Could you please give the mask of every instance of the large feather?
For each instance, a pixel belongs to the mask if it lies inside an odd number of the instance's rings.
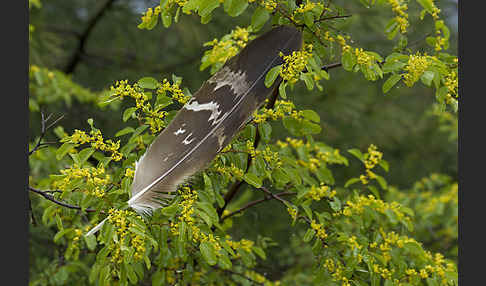
[[[280,26],[251,41],[239,54],[228,61],[222,68],[203,84],[190,101],[184,105],[171,122],[156,138],[136,164],[134,180],[131,187],[132,196],[128,202],[129,206],[136,210],[140,214],[149,214],[154,210],[165,205],[165,202],[171,199],[178,186],[190,176],[202,169],[227,145],[255,111],[262,105],[274,87],[280,83],[280,78],[268,89],[264,84],[265,76],[270,69],[283,63],[280,52],[287,55],[300,48],[302,44],[302,33],[293,27]],[[89,235],[99,229],[102,223],[86,234]]]

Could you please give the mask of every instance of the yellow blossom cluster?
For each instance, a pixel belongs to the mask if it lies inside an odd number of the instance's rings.
[[[361,65],[370,66],[372,63],[372,59],[373,61],[374,57],[365,52],[362,48],[355,48],[355,54],[357,58],[357,63]]]
[[[105,170],[101,165],[97,168],[91,167],[82,168],[76,164],[75,164],[69,168],[60,171],[64,176],[61,180],[57,180],[53,182],[53,187],[60,190],[64,191],[68,190],[71,183],[74,180],[82,178],[86,181],[86,187],[80,190],[85,193],[87,193],[100,198],[105,195],[104,189],[111,181],[111,177],[109,174],[105,174]]]
[[[298,81],[301,73],[305,68],[308,60],[312,55],[312,51],[313,47],[312,44],[306,44],[302,50],[298,51],[293,51],[292,54],[284,56],[281,52],[280,56],[285,60],[279,73],[282,78],[290,83],[294,83]]]
[[[245,28],[238,27],[229,34],[220,39],[222,40],[214,39],[212,41],[204,43],[204,46],[212,46],[213,48],[205,53],[205,57],[206,56],[209,63],[214,64],[218,63],[221,64],[225,63],[226,61],[236,55],[239,51],[241,49],[246,46],[246,45],[250,39],[250,35],[252,31],[251,27]]]
[[[175,82],[172,84],[166,79],[164,79],[161,86],[157,89],[157,93],[160,94],[166,94],[166,92],[170,92],[172,94],[172,98],[182,104],[185,104],[190,98],[190,96],[184,94],[180,87],[180,82]]]
[[[454,265],[447,262],[442,254],[438,253],[434,255],[428,251],[424,251],[427,265],[421,269],[409,268],[405,270],[405,276],[398,279],[394,279],[396,285],[404,279],[411,283],[418,277],[425,279],[434,275],[436,275],[442,279],[442,283],[446,286],[447,282],[445,273],[454,270]],[[379,229],[380,233],[384,240],[378,247],[382,252],[382,256],[386,262],[391,261],[391,252],[393,247],[403,248],[406,243],[420,244],[414,239],[403,235],[401,236],[394,232],[385,233],[383,229]],[[381,275],[385,279],[390,279],[392,274],[395,273],[395,268],[387,269],[384,265],[383,267],[377,264],[373,263],[373,271]]]
[[[137,83],[130,85],[126,79],[121,81],[116,81],[114,86],[110,87],[114,97],[118,97],[121,99],[128,97],[135,99],[137,110],[140,110],[144,115],[145,124],[149,125],[152,133],[154,134],[162,130],[166,125],[164,119],[169,112],[160,109],[164,108],[157,106],[154,109],[150,103],[148,95],[144,93],[142,88],[139,87]],[[162,84],[157,91],[160,94],[169,91],[174,99],[179,102],[184,103],[189,99],[188,96],[185,96],[179,86],[179,83],[170,84],[165,78]]]
[[[447,87],[448,91],[448,97],[456,97],[457,99],[458,93],[458,76],[457,71],[453,70],[447,74],[444,81],[444,85]]]
[[[141,216],[135,214],[135,212],[127,210],[118,210],[111,208],[108,212],[108,222],[114,225],[118,239],[119,243],[114,243],[110,245],[111,255],[111,262],[114,263],[121,264],[123,261],[123,255],[122,246],[124,245],[124,241],[127,240],[130,242],[130,246],[135,250],[133,257],[135,261],[142,259],[145,252],[145,241],[143,237],[128,230],[137,226],[129,220],[128,217],[135,217],[141,220]],[[144,230],[138,229],[142,232]]]
[[[306,197],[308,197],[316,201],[320,201],[323,197],[330,198],[330,199],[336,196],[336,192],[335,190],[331,190],[331,187],[327,186],[322,183],[321,182],[321,186],[317,187],[313,185],[310,190],[306,195]]]
[[[342,52],[343,53],[348,52],[346,51],[351,51],[351,47],[348,43],[347,45],[346,39],[349,40],[350,38],[350,36],[348,35],[344,36],[340,35],[337,35],[336,38],[335,38],[331,36],[330,35],[329,31],[326,31],[324,35],[325,40],[329,41],[330,42],[336,42],[341,46]]]
[[[278,100],[275,103],[274,108],[268,108],[264,107],[256,111],[255,110],[253,122],[260,123],[264,122],[268,120],[278,120],[288,116],[298,120],[302,119],[302,111],[295,110],[295,106],[292,101]]]
[[[179,217],[177,222],[171,222],[170,227],[172,234],[177,235],[179,234],[179,230],[180,222],[185,222],[188,227],[194,227],[195,220],[193,216],[194,212],[193,206],[197,199],[197,192],[194,190],[192,190],[188,187],[182,187],[182,189],[178,191],[181,195],[182,201],[178,204],[182,209]],[[198,229],[196,236],[200,232]]]
[[[408,72],[404,75],[404,83],[409,87],[413,87],[414,83],[418,81],[424,72],[426,71],[430,64],[430,62],[427,56],[422,56],[417,52],[418,53],[414,55],[410,55],[408,61],[407,66],[403,69]]]
[[[254,242],[250,240],[244,239],[239,240],[241,241],[232,241],[228,239],[227,238],[226,242],[228,245],[229,246],[235,250],[240,249],[242,249],[248,252],[251,252],[251,248],[254,246]]]
[[[296,209],[292,207],[288,207],[287,210],[292,219],[295,220],[297,217],[297,211]]]
[[[213,165],[213,169],[214,171],[226,176],[231,177],[238,178],[238,179],[243,177],[244,173],[245,172],[241,169],[235,166],[232,162],[230,166],[226,166],[222,165],[218,162],[217,162]]]
[[[277,5],[278,5],[276,0],[261,0],[261,2],[259,4],[263,7],[269,12],[273,12],[277,7]],[[256,0],[252,0],[254,1]]]
[[[318,223],[314,220],[312,220],[311,223],[311,228],[316,232],[316,236],[320,239],[322,240],[326,239],[328,235],[325,230],[323,225]]]
[[[127,168],[125,171],[125,176],[130,178],[134,178],[135,171],[131,168]]]
[[[406,220],[410,221],[410,217],[406,216],[404,212],[402,211],[399,203],[395,202],[388,203],[376,198],[372,195],[362,196],[357,197],[355,201],[347,201],[345,206],[342,211],[334,213],[335,216],[341,215],[348,216],[348,217],[354,214],[362,214],[365,206],[373,209],[380,213],[385,214],[387,210],[394,212],[398,220]]]
[[[146,12],[142,15],[141,19],[142,21],[141,25],[146,25],[151,22],[152,22],[152,19],[158,17],[161,12],[161,8],[160,5],[159,5],[154,8],[148,8]]]
[[[283,163],[281,161],[278,152],[275,152],[270,149],[270,146],[266,146],[264,150],[258,150],[253,146],[253,142],[251,140],[247,140],[246,143],[246,147],[248,154],[253,158],[257,158],[255,157],[260,156],[268,163],[273,167],[281,167]]]
[[[78,130],[76,129],[72,135],[62,139],[61,142],[68,142],[76,145],[75,147],[86,143],[90,143],[92,147],[98,150],[112,153],[111,154],[111,158],[115,161],[120,161],[123,156],[118,150],[120,147],[120,141],[114,142],[111,139],[104,141],[103,137],[99,129],[92,129],[88,135],[85,131]]]
[[[438,204],[441,204],[439,203],[445,204],[450,202],[454,204],[458,204],[458,184],[456,183],[451,186],[450,190],[444,193],[437,197],[438,196],[431,196],[433,192],[429,192],[430,196],[430,198],[425,201],[423,206],[421,206],[426,213],[433,212],[437,209]]]
[[[285,143],[277,139],[276,145],[281,148],[284,148],[290,145],[292,148],[296,149],[303,146],[308,150],[316,153],[315,158],[311,158],[308,163],[301,160],[299,162],[302,166],[307,167],[310,171],[314,170],[324,162],[327,163],[340,164],[344,164],[345,160],[340,154],[339,149],[334,149],[332,152],[328,151],[323,151],[316,145],[312,146],[309,142],[305,143],[300,139],[291,138],[287,137]]]
[[[329,258],[325,260],[324,266],[331,274],[332,272],[332,276],[335,281],[342,281],[342,286],[352,286],[349,282],[349,280],[346,276],[345,272],[345,268],[343,264],[339,261],[334,262],[334,260]]]
[[[404,34],[405,33],[407,32],[407,27],[409,26],[408,17],[408,12],[407,14],[408,7],[407,2],[403,0],[388,0],[388,2],[392,7],[393,12],[397,15],[396,16],[395,18],[398,23],[400,28],[400,32]]]
[[[371,144],[368,148],[368,153],[365,154],[365,158],[366,158],[364,163],[366,170],[366,174],[362,175],[360,175],[360,179],[363,184],[368,184],[369,180],[370,179],[374,179],[376,178],[376,174],[374,172],[370,171],[381,161],[383,154],[377,150],[377,147],[373,144]]]

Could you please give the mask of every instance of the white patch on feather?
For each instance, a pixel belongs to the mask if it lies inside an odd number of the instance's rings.
[[[210,101],[212,102],[201,104],[194,100],[183,107],[187,109],[198,112],[199,111],[208,111],[212,112],[208,119],[208,122],[212,120],[213,121],[212,123],[213,125],[219,122],[218,118],[219,119],[221,112],[219,109],[219,104],[216,102]]]
[[[241,71],[236,72],[232,71],[229,67],[225,67],[217,73],[214,77],[208,80],[209,83],[216,83],[214,90],[215,91],[224,86],[228,85],[233,92],[238,96],[243,94],[249,89],[249,84],[246,79],[247,79],[246,73]]]
[[[180,128],[175,132],[174,131],[174,135],[176,135],[177,137],[177,135],[185,133],[186,130],[181,128]]]
[[[190,136],[191,138],[192,134],[191,132],[182,142],[183,144],[187,145],[191,143],[194,139],[193,137],[191,140],[188,140]]]

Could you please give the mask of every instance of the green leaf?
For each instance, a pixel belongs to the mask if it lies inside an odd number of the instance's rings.
[[[203,22],[208,21],[209,23],[210,17],[208,20],[208,18],[213,10],[220,6],[220,4],[219,0],[201,0],[197,2],[199,2],[198,15],[202,17],[203,18],[207,18],[203,20],[205,21]]]
[[[351,185],[360,181],[360,179],[358,178],[352,178],[347,181],[346,182],[344,186],[346,188]]]
[[[314,87],[314,83],[313,78],[310,73],[302,73],[300,77],[304,82],[306,86],[307,90],[312,90]]]
[[[266,259],[266,255],[264,251],[261,247],[255,246],[252,247],[253,252],[257,254],[261,258],[264,260]]]
[[[172,17],[171,13],[166,10],[164,10],[161,12],[161,16],[162,22],[165,28],[169,28],[172,23]]]
[[[62,144],[56,151],[56,158],[57,160],[61,160],[67,153],[73,149],[75,145],[71,143],[65,142],[67,143]]]
[[[263,122],[258,124],[258,130],[260,134],[262,140],[267,143],[268,142],[270,141],[271,137],[272,129],[271,125],[267,122]]]
[[[230,16],[234,17],[238,16],[245,11],[248,6],[249,5],[247,0],[225,0],[224,3],[224,11],[228,13]]]
[[[217,257],[216,252],[214,248],[209,242],[205,241],[203,242],[201,242],[199,248],[201,252],[202,256],[206,262],[210,265],[215,265],[217,262]]]
[[[417,0],[418,3],[426,10],[430,13],[432,14],[433,12],[434,5],[432,0]]]
[[[278,65],[269,70],[265,77],[265,79],[264,83],[267,88],[271,87],[275,81],[281,69],[281,65]]]
[[[421,80],[425,85],[430,87],[434,78],[435,74],[433,71],[425,71],[421,76]]]
[[[149,89],[155,89],[159,87],[159,82],[155,79],[151,77],[144,77],[140,79],[137,81],[139,87]]]
[[[249,184],[257,188],[260,188],[262,185],[262,180],[256,175],[252,173],[247,173],[243,176],[243,180]]]
[[[129,127],[126,127],[122,129],[115,134],[115,137],[119,137],[133,132],[136,130],[132,127],[128,126]]]
[[[87,236],[83,235],[85,241],[89,250],[93,250],[95,249],[97,244],[95,235],[92,234],[92,235]]]
[[[311,110],[303,110],[302,113],[303,117],[311,121],[318,122],[320,122],[320,117],[315,111]]]
[[[350,51],[347,51],[342,54],[342,58],[341,60],[343,68],[348,71],[352,71],[355,64],[356,64],[356,60],[354,56]]]
[[[349,149],[348,152],[357,158],[362,162],[364,163],[365,161],[363,153],[358,149],[354,148],[353,149]]]
[[[304,22],[306,26],[310,28],[314,26],[314,16],[312,11],[309,11],[305,12],[303,16],[304,16]]]
[[[305,242],[308,242],[314,237],[315,233],[316,232],[312,229],[308,229],[305,234],[303,238],[304,243]]]
[[[394,74],[387,79],[383,85],[382,89],[383,93],[387,93],[402,77],[402,75],[400,74]]]
[[[252,16],[251,21],[251,25],[254,31],[256,32],[260,30],[268,20],[270,17],[270,12],[267,11],[264,7],[260,6],[258,6]]]
[[[132,108],[128,108],[124,111],[123,115],[122,119],[123,117],[123,122],[125,122],[136,112],[137,108],[138,107],[130,107]]]
[[[95,151],[95,149],[93,148],[86,148],[84,149],[78,153],[79,164],[83,164]]]
[[[286,91],[287,82],[282,81],[279,86],[279,93],[282,98],[285,99],[287,98],[286,92],[285,89]]]

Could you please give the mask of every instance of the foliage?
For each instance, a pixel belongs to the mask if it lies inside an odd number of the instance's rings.
[[[315,138],[321,131],[321,118],[315,110],[298,108],[289,95],[302,84],[307,91],[322,90],[325,83],[332,80],[328,69],[341,66],[344,70],[371,82],[383,82],[382,90],[385,94],[397,86],[412,87],[419,83],[435,90],[436,108],[434,112],[448,124],[443,130],[451,132],[451,140],[457,139],[457,109],[458,105],[457,57],[446,52],[450,33],[440,15],[440,10],[432,0],[416,0],[419,9],[413,13],[408,7],[408,0],[359,1],[367,7],[392,10],[393,16],[382,32],[395,46],[382,55],[357,45],[345,30],[335,29],[333,24],[347,21],[346,6],[329,1],[297,1],[198,0],[176,1],[167,0],[143,13],[139,29],[154,30],[160,20],[165,28],[181,23],[192,14],[199,16],[201,24],[209,24],[218,9],[231,17],[244,16],[247,9],[252,9],[245,29],[237,26],[224,36],[204,44],[208,48],[202,56],[200,68],[215,72],[262,30],[266,23],[292,25],[304,29],[304,49],[283,58],[284,64],[269,71],[264,82],[269,87],[279,75],[283,80],[278,88],[280,99],[270,101],[255,113],[253,119],[213,161],[210,166],[179,187],[179,193],[167,207],[158,210],[150,217],[142,217],[126,207],[136,163],[159,132],[168,125],[177,111],[191,96],[189,89],[183,87],[181,77],[159,79],[144,77],[135,82],[119,78],[108,91],[96,94],[73,82],[64,73],[31,65],[29,74],[30,90],[29,107],[32,113],[61,101],[70,104],[73,97],[83,104],[93,104],[93,108],[113,107],[118,117],[119,127],[113,137],[107,137],[95,118],[87,120],[89,130],[77,129],[68,133],[60,126],[53,130],[61,145],[36,149],[29,158],[31,170],[29,182],[35,215],[42,217],[38,231],[61,250],[45,257],[61,257],[61,262],[39,258],[31,268],[31,285],[200,285],[457,285],[457,182],[448,176],[435,174],[418,182],[409,190],[400,190],[385,180],[391,167],[378,147],[373,144],[364,149],[351,148],[344,152]],[[285,231],[297,233],[289,246],[279,245],[284,249],[298,249],[304,242],[306,246],[295,252],[295,265],[275,279],[267,278],[260,269],[268,260],[273,246],[272,237],[260,236],[253,238],[235,235],[240,220],[251,207],[273,201],[272,212],[280,212],[288,227]],[[407,33],[415,25],[420,25],[427,16],[432,19],[434,36],[424,38],[430,50],[420,52],[408,46]],[[338,174],[352,165],[362,170],[344,179],[338,179]],[[96,235],[83,235],[105,217],[107,222]],[[276,128],[286,131],[284,138],[276,139]],[[420,14],[418,22],[410,22],[410,13]],[[234,200],[230,194],[239,191],[241,195]],[[29,150],[34,150],[37,141],[33,140]],[[335,60],[340,60],[338,65],[327,64]]]

